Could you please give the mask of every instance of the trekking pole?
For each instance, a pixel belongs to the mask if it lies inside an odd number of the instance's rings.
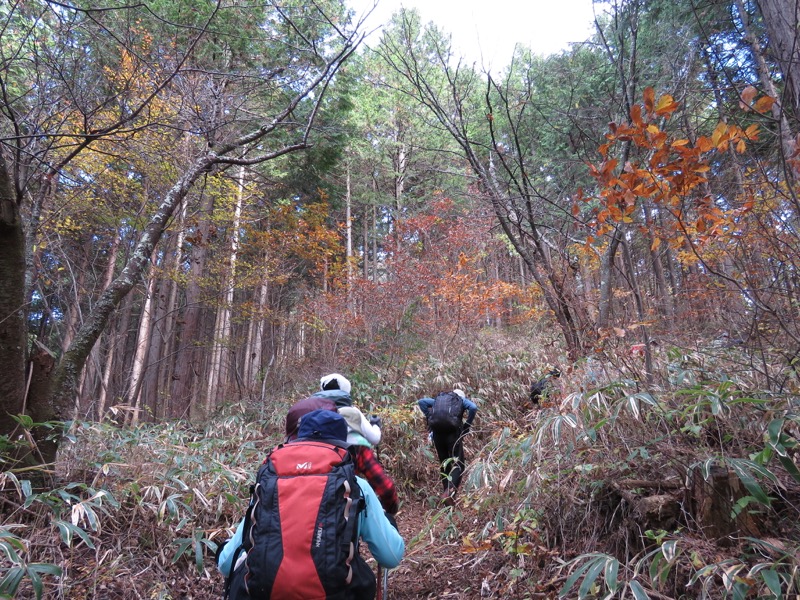
[[[382,579],[382,591],[381,600],[389,600],[388,585],[388,581],[389,569],[383,568]]]
[[[387,569],[378,564],[377,569],[377,585],[376,600],[388,600],[388,573],[389,569]],[[379,445],[374,447],[376,460],[379,460]]]
[[[377,585],[376,600],[388,600],[389,597],[388,592],[388,577],[389,569],[385,568],[378,564],[377,575]]]

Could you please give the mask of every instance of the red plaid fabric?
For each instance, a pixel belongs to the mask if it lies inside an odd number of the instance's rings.
[[[377,495],[385,511],[390,514],[395,515],[399,508],[398,494],[393,480],[389,477],[372,450],[366,446],[359,445],[350,447],[354,449],[356,472],[366,479]]]

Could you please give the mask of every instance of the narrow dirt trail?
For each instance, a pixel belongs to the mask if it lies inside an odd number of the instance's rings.
[[[501,593],[495,580],[500,561],[507,562],[507,558],[492,549],[475,553],[464,552],[462,540],[468,532],[483,527],[476,522],[474,512],[465,498],[461,497],[454,507],[445,507],[426,497],[412,496],[407,498],[398,516],[398,527],[406,543],[406,553],[401,565],[389,573],[388,593],[383,600],[457,599],[495,598],[508,597]],[[370,555],[366,550],[365,557]]]

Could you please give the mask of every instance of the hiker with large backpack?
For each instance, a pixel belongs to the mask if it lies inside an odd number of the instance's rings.
[[[320,391],[298,402],[289,409],[286,419],[286,442],[297,438],[298,425],[302,416],[316,409],[323,409],[339,412],[345,409],[344,415],[348,423],[348,437],[352,433],[359,433],[364,443],[355,439],[351,450],[354,456],[357,474],[365,478],[376,493],[384,510],[394,516],[399,510],[399,499],[395,484],[386,472],[372,449],[372,445],[377,445],[381,440],[380,418],[373,416],[368,418],[357,408],[352,406],[350,381],[339,373],[333,373],[320,378]]]
[[[435,398],[426,397],[419,400],[418,405],[426,419],[429,435],[436,449],[440,464],[441,477],[443,488],[441,499],[447,506],[452,506],[465,466],[463,438],[470,430],[478,409],[477,405],[468,398],[461,389],[438,393]],[[467,413],[466,422],[462,416]]]
[[[376,580],[373,572],[358,552],[359,540],[364,540],[378,564],[385,568],[396,568],[404,555],[404,542],[391,518],[386,516],[375,493],[366,481],[355,474],[355,466],[346,441],[347,427],[343,417],[334,411],[318,409],[301,417],[297,440],[277,446],[267,457],[258,472],[245,518],[241,521],[232,539],[218,550],[217,565],[226,578],[226,598],[233,600],[372,600],[376,592]]]

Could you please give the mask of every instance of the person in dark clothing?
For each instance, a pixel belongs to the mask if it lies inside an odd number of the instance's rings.
[[[315,410],[324,409],[336,412],[336,404],[329,398],[313,395],[299,401],[292,406],[287,413],[285,427],[286,437],[285,441],[288,442],[297,438],[299,425],[301,417]]]
[[[441,466],[441,477],[443,488],[441,499],[447,505],[451,507],[454,503],[454,497],[460,484],[465,464],[463,437],[470,431],[478,409],[477,405],[465,396],[464,391],[455,388],[452,392],[461,398],[461,411],[459,420],[463,419],[463,413],[467,412],[467,418],[456,429],[440,430],[430,425],[431,412],[435,402],[434,398],[426,397],[419,400],[418,405],[425,417],[428,425],[429,435],[435,447]]]
[[[552,380],[560,378],[562,372],[557,368],[553,366],[544,377],[532,383],[530,391],[530,400],[533,405],[538,406],[541,399],[546,399],[551,392],[553,391],[554,385]]]

